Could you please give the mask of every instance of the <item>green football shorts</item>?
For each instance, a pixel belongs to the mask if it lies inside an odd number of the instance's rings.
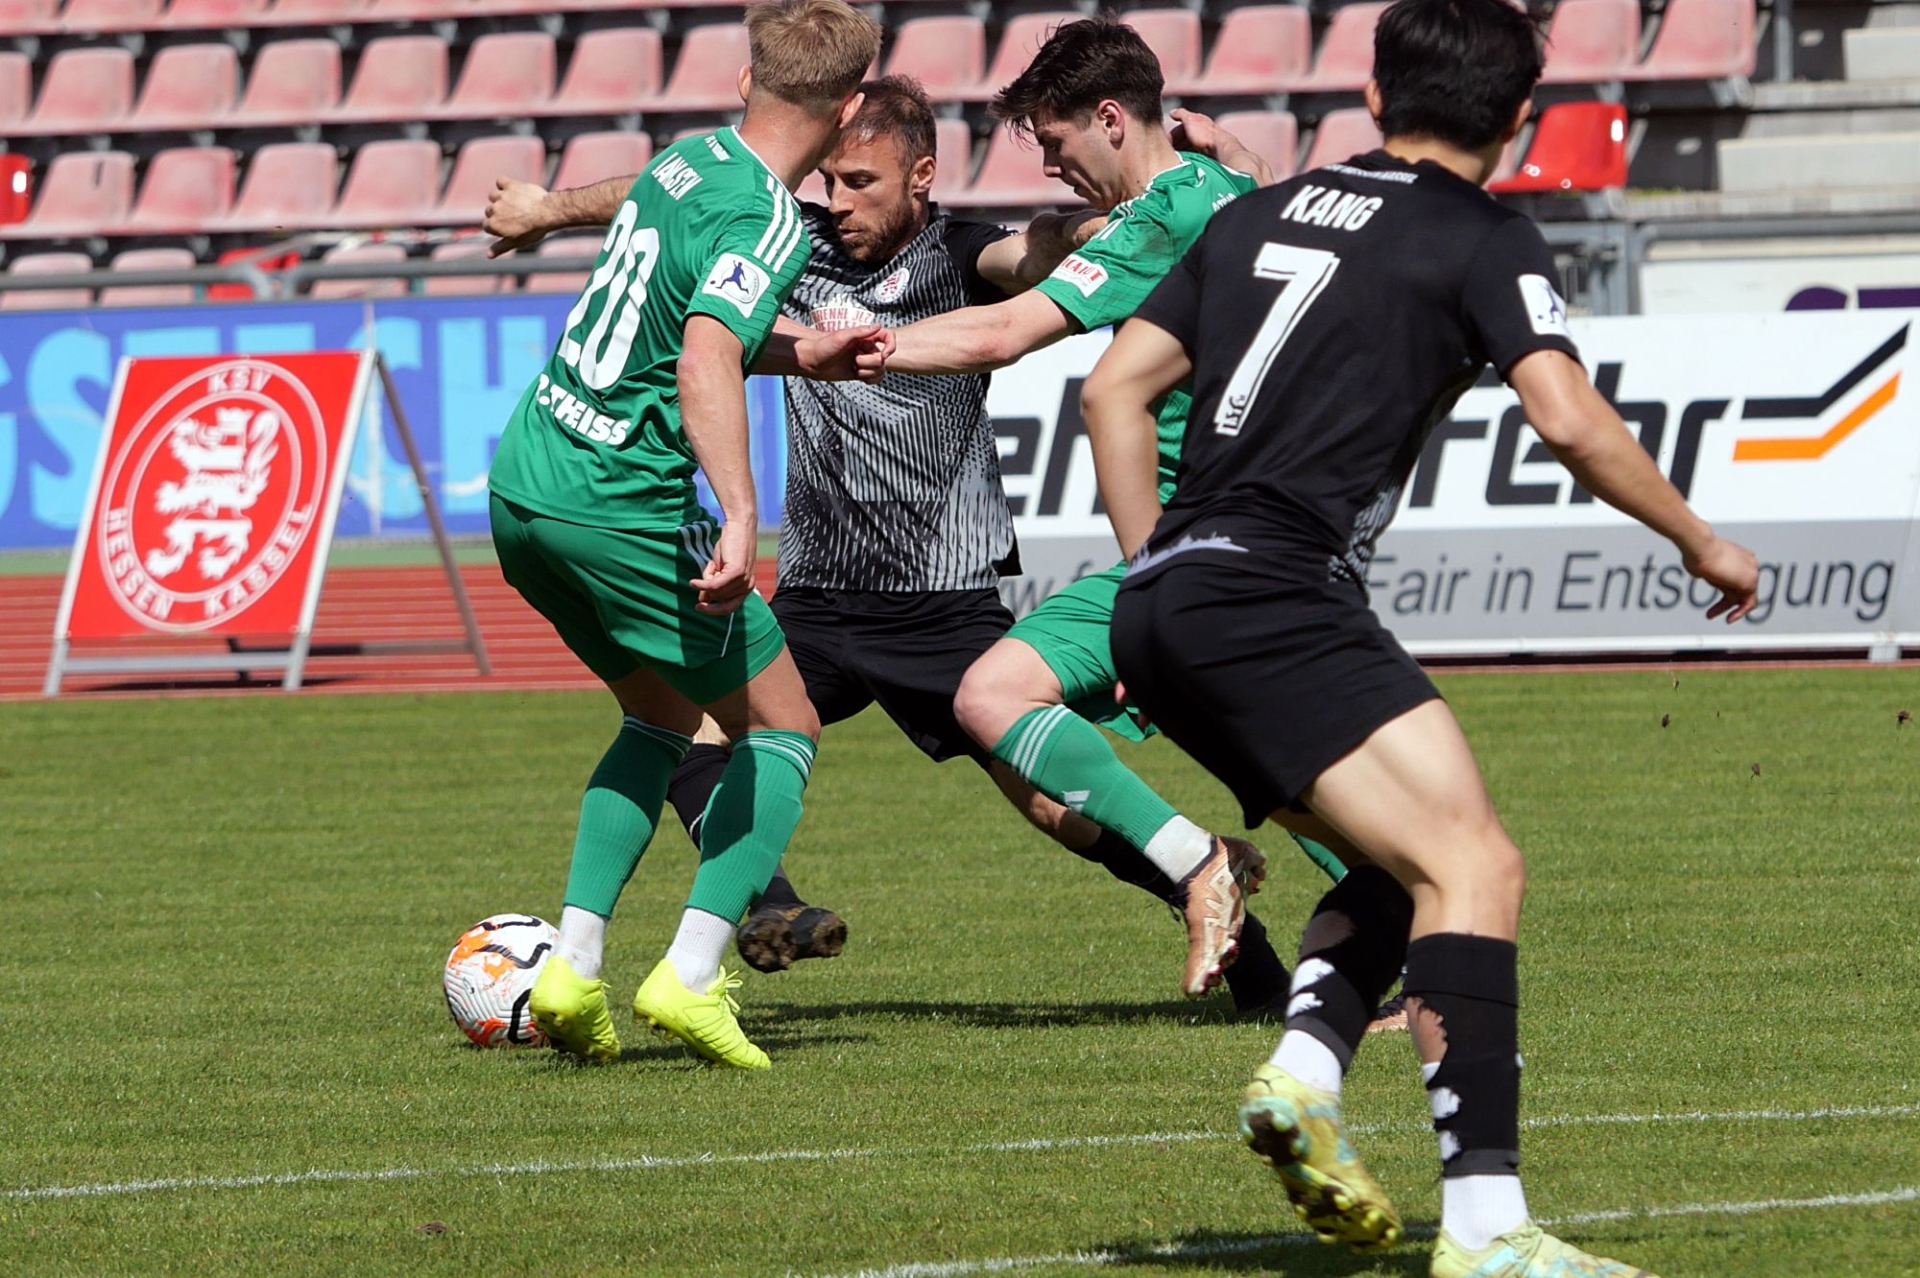
[[[779,655],[785,640],[766,601],[755,591],[731,614],[714,616],[697,611],[698,592],[687,583],[704,570],[719,526],[707,520],[672,528],[634,530],[591,527],[537,514],[494,494],[490,504],[492,534],[504,578],[552,625],[566,644],[602,681],[614,682],[644,665],[693,702],[707,704],[744,685]]]
[[[1144,740],[1154,730],[1141,727],[1130,708],[1115,704],[1113,691],[1118,679],[1111,651],[1109,633],[1115,600],[1127,566],[1123,563],[1103,572],[1083,577],[1048,598],[1010,629],[1005,637],[1018,640],[1034,649],[1062,684],[1065,704],[1080,716],[1132,741]]]

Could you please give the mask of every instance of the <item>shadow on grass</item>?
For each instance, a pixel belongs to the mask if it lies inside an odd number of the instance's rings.
[[[1195,1230],[1164,1243],[1128,1242],[1101,1244],[1089,1249],[1110,1258],[1104,1264],[1235,1273],[1255,1272],[1301,1278],[1335,1278],[1342,1275],[1381,1274],[1410,1278],[1427,1275],[1431,1259],[1431,1227],[1414,1226],[1410,1231],[1414,1236],[1389,1252],[1364,1256],[1323,1244],[1306,1232],[1266,1233]]]
[[[887,1000],[837,1004],[771,1004],[754,1008],[741,1016],[750,1036],[779,1032],[782,1026],[874,1018],[943,1021],[970,1028],[1005,1029],[1128,1025],[1153,1022],[1223,1024],[1241,1022],[1224,998],[1199,1001],[1172,1000],[1138,1003],[1024,1003]]]

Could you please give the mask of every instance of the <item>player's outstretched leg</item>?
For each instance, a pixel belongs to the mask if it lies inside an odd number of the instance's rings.
[[[1346,1138],[1339,1106],[1343,1077],[1367,1029],[1373,1009],[1396,978],[1406,955],[1413,900],[1387,872],[1369,864],[1354,868],[1324,896],[1304,933],[1284,1036],[1270,1062],[1260,1068],[1243,1093],[1239,1114],[1240,1128],[1250,1147],[1274,1168],[1297,1215],[1327,1241],[1342,1242],[1359,1251],[1393,1244],[1402,1233],[1399,1217]]]
[[[669,777],[691,744],[687,737],[629,715],[593,773],[583,797],[557,947],[544,964],[529,998],[529,1013],[556,1048],[592,1060],[616,1059],[621,1046],[608,1010],[604,981],[600,980],[606,922],[656,829]]]

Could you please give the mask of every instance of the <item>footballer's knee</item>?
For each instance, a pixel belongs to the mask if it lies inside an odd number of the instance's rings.
[[[1022,716],[1035,709],[1060,701],[1059,685],[1037,652],[1023,642],[1002,639],[976,660],[966,672],[955,695],[954,710],[957,720],[980,745],[991,750]]]

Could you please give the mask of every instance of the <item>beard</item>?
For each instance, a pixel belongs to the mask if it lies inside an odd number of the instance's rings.
[[[871,263],[890,259],[914,233],[918,210],[911,200],[893,206],[877,220],[858,230],[857,238],[849,239],[845,233],[839,233],[842,248],[857,261]]]

